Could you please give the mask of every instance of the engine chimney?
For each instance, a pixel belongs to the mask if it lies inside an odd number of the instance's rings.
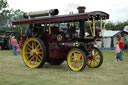
[[[79,34],[81,35],[79,35],[81,39],[84,39],[85,33],[85,24],[84,20],[79,20],[79,24],[80,32]],[[78,13],[84,13],[86,8],[87,7],[81,6],[80,6],[76,9],[78,9]]]
[[[86,8],[87,7],[81,6],[80,6],[76,9],[78,9],[78,13],[84,13]]]

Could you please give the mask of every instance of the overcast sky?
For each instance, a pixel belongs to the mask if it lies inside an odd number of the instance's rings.
[[[10,8],[17,9],[19,9],[25,12],[37,11],[44,10],[52,9],[56,8],[59,9],[59,14],[67,14],[71,11],[74,11],[72,12],[77,13],[77,7],[80,6],[85,6],[87,8],[86,11],[86,12],[93,11],[102,11],[106,12],[110,14],[110,19],[108,20],[116,22],[124,21],[128,20],[128,0],[7,0]]]

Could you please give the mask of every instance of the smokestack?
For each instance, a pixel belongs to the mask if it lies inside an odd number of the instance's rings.
[[[84,39],[85,33],[85,24],[84,20],[79,20],[79,24],[80,32],[80,38],[83,39]],[[81,6],[80,6],[76,9],[78,9],[78,13],[84,13],[86,8],[87,7]]]
[[[78,13],[85,13],[85,11],[86,7],[84,6],[80,6],[76,9],[78,9]]]

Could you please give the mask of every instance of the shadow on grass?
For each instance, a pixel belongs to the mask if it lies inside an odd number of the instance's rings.
[[[19,67],[27,68],[31,70],[45,70],[46,72],[47,70],[51,70],[51,71],[59,71],[59,72],[64,72],[64,71],[67,72],[67,71],[71,71],[72,72],[72,70],[68,66],[67,62],[65,61],[61,64],[60,65],[52,65],[46,62],[44,65],[41,67],[40,68],[34,68],[34,69],[27,67],[23,61],[22,64],[19,65]],[[99,68],[90,68],[86,65],[86,67],[84,69],[83,72],[94,72],[97,71],[98,69],[102,70],[105,67],[101,65]],[[73,72],[74,72],[74,71]]]
[[[40,68],[42,69],[46,69],[53,70],[66,71],[70,70],[67,64],[65,62],[60,65],[52,65],[48,63],[45,63],[43,67]]]
[[[41,67],[41,69],[46,69],[51,70],[64,71],[72,71],[68,66],[68,64],[64,62],[63,64],[59,65],[51,65],[47,63],[43,65],[45,66]],[[97,70],[98,69],[103,69],[103,67],[95,68],[89,68],[86,64],[86,66],[83,71],[89,72],[87,71],[93,71],[93,72]]]

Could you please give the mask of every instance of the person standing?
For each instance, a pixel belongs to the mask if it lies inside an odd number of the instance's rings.
[[[17,55],[17,41],[15,37],[16,36],[13,36],[11,42],[11,44],[13,48],[13,54],[16,55]]]
[[[114,61],[119,61],[120,59],[120,50],[119,45],[119,41],[116,42],[115,50],[116,56],[116,60]]]
[[[119,38],[119,42],[120,54],[120,58],[119,56],[120,61],[123,61],[123,55],[124,43],[122,37]]]
[[[20,48],[22,48],[23,44],[22,39],[20,41]]]
[[[20,47],[17,43],[17,54],[21,53],[20,52]]]

